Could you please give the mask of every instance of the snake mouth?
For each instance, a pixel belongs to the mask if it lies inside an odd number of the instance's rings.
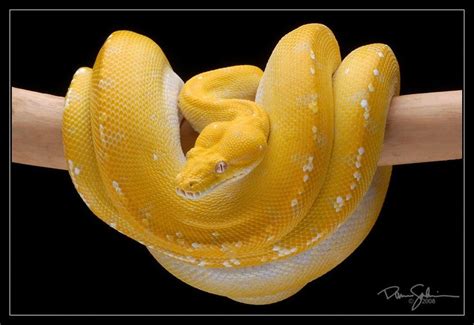
[[[180,196],[186,199],[193,200],[197,200],[208,194],[217,188],[225,184],[229,184],[236,181],[241,179],[250,173],[253,169],[254,168],[245,168],[243,171],[218,183],[213,185],[207,189],[203,191],[186,191],[180,188],[176,188],[176,193]]]
[[[202,192],[196,192],[184,191],[183,189],[177,188],[176,191],[177,194],[182,197],[186,199],[193,200],[197,200],[202,197],[204,193]]]

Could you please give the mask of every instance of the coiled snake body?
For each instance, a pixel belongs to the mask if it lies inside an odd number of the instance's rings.
[[[116,31],[105,42],[92,69],[82,68],[76,72],[66,97],[63,127],[65,153],[74,185],[89,208],[107,224],[145,245],[161,265],[183,281],[200,289],[248,304],[267,304],[282,300],[296,293],[307,283],[329,271],[352,253],[369,232],[381,209],[391,174],[391,167],[376,167],[383,142],[386,117],[391,98],[399,93],[399,71],[395,56],[387,45],[374,44],[358,48],[341,61],[337,40],[325,25],[309,24],[292,31],[281,39],[271,55],[264,72],[254,66],[238,66],[220,69],[197,75],[184,84],[174,72],[160,48],[147,37],[128,31]],[[179,131],[181,113],[200,134],[194,147],[185,156],[181,147]]]

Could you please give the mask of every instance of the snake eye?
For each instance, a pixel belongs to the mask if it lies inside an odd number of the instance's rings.
[[[227,163],[224,161],[220,161],[216,164],[215,168],[215,172],[218,174],[222,174],[227,168]]]

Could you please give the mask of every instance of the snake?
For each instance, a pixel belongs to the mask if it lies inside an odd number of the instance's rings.
[[[82,67],[75,72],[65,99],[62,129],[65,155],[71,180],[83,201],[93,213],[112,228],[144,245],[158,262],[177,278],[198,289],[246,304],[261,305],[275,303],[293,296],[307,284],[330,271],[347,258],[367,236],[381,211],[391,177],[392,166],[377,166],[383,143],[387,115],[391,99],[399,94],[400,74],[397,60],[389,45],[378,43],[357,47],[342,60],[338,43],[332,31],[325,25],[313,23],[298,27],[281,38],[273,50],[264,69],[250,65],[231,66],[201,73],[184,82],[173,70],[162,49],[149,37],[127,30],[114,31],[104,42],[92,68]],[[180,126],[185,118],[199,135],[193,147],[185,153],[181,145]]]

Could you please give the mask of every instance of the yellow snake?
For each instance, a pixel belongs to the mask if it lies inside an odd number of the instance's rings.
[[[367,235],[380,212],[389,183],[391,167],[376,167],[382,149],[387,112],[392,97],[399,94],[399,70],[396,58],[387,44],[373,44],[357,48],[341,62],[338,44],[331,30],[322,24],[309,24],[300,27],[284,36],[275,47],[263,72],[255,66],[235,66],[198,74],[185,83],[175,74],[160,47],[147,37],[128,31],[118,31],[109,36],[99,53],[93,68],[81,68],[75,73],[66,97],[63,124],[63,141],[71,178],[82,199],[95,214],[113,228],[145,245],[160,264],[177,277],[192,286],[248,304],[268,304],[282,300],[296,293],[305,285],[333,268],[351,254]],[[179,128],[182,114],[200,134],[193,148],[185,155],[181,147]]]

